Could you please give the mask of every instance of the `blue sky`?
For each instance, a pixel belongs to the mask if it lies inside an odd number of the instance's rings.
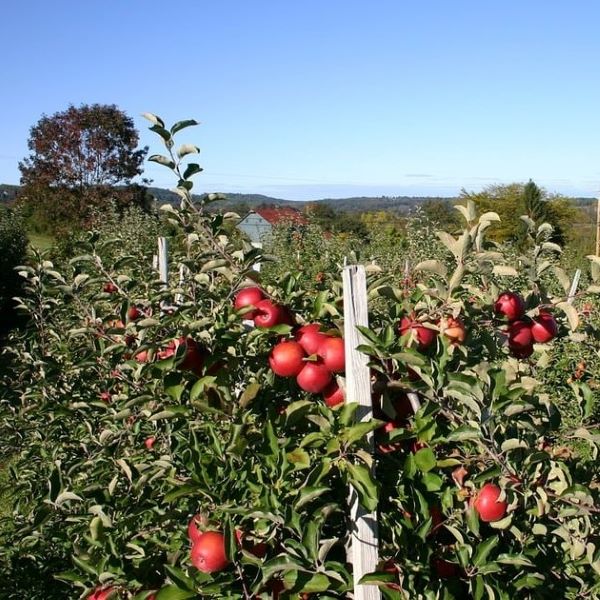
[[[197,180],[197,191],[254,192],[292,199],[370,195],[456,195],[462,187],[475,191],[487,184],[533,179],[551,191],[591,197],[600,191],[600,35],[600,3],[595,0],[505,0],[496,3],[477,0],[432,0],[420,2],[396,0],[248,0],[192,1],[176,3],[131,0],[5,2],[0,37],[0,183],[19,183],[18,161],[27,155],[28,130],[43,115],[63,110],[71,103],[114,103],[134,118],[143,143],[160,152],[160,146],[140,114],[149,110],[169,121],[196,117],[203,125],[186,131],[180,140],[200,145],[203,173]],[[171,187],[174,182],[159,166],[148,165],[146,173],[158,186]]]

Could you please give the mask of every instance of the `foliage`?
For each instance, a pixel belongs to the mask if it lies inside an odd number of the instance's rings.
[[[142,165],[148,148],[137,149],[138,135],[132,119],[114,105],[94,105],[71,106],[66,110],[49,116],[45,115],[31,129],[28,144],[30,155],[20,162],[22,188],[20,192],[20,201],[25,207],[31,221],[41,227],[48,227],[54,230],[66,228],[74,223],[80,223],[87,218],[90,206],[102,206],[107,199],[116,199],[120,204],[143,203],[145,190],[137,185],[132,185],[132,180],[142,173]]]
[[[351,589],[351,565],[348,561],[348,486],[354,487],[365,509],[379,511],[381,569],[366,578],[380,586],[385,598],[487,598],[596,597],[600,587],[599,495],[593,471],[553,445],[560,415],[535,376],[551,346],[538,344],[531,359],[518,360],[507,352],[505,324],[494,314],[493,303],[499,292],[522,280],[528,320],[546,308],[559,317],[562,336],[577,326],[577,313],[561,296],[546,292],[543,277],[563,278],[550,259],[557,252],[550,227],[525,220],[528,252],[513,264],[484,234],[499,217],[491,211],[477,217],[473,202],[459,207],[465,226],[458,236],[438,231],[412,247],[411,279],[398,270],[369,262],[370,327],[361,329],[365,342],[359,349],[370,357],[376,421],[355,423],[356,403],[329,409],[320,397],[302,392],[292,380],[275,377],[267,365],[272,345],[292,334],[292,325],[250,329],[232,305],[237,289],[260,278],[252,267],[267,257],[229,231],[236,215],[208,213],[214,195],[193,203],[191,178],[202,168],[183,159],[199,150],[191,144],[175,145],[174,136],[196,121],[182,121],[169,128],[156,115],[147,115],[165,145],[165,153],[149,158],[175,172],[182,206],[164,208],[173,231],[169,286],[163,286],[138,259],[118,252],[120,242],[89,233],[78,254],[61,268],[40,257],[24,270],[26,290],[19,305],[30,318],[27,332],[13,335],[3,357],[14,365],[1,392],[5,450],[13,454],[14,517],[5,530],[1,572],[11,575],[27,555],[32,582],[52,574],[83,597],[99,585],[115,585],[121,598],[141,598],[158,589],[158,600],[177,598],[275,598],[278,585],[283,597],[346,598]],[[268,297],[290,308],[296,325],[319,320],[327,330],[342,331],[340,285],[332,269],[324,289],[308,288],[289,261],[288,272],[262,283]],[[232,565],[218,573],[203,574],[190,565],[187,524],[198,513],[208,528],[222,530]],[[469,503],[484,482],[498,482],[509,505],[505,519],[482,523]],[[397,322],[411,314],[438,334],[432,347],[420,348],[412,334],[400,335]],[[167,353],[169,341],[192,337],[203,350],[204,363],[193,371],[185,367],[185,343]],[[460,317],[469,329],[465,344],[453,344],[440,330],[447,317]],[[594,423],[585,422],[569,433],[596,454],[600,436]],[[38,598],[38,591],[9,588],[14,597]],[[375,430],[376,456],[365,451],[367,438]],[[600,274],[599,261],[592,263],[592,294]],[[57,555],[65,564],[58,573],[46,558]],[[317,250],[319,230],[308,231],[308,243]],[[140,319],[127,318],[133,304],[143,313]],[[344,248],[331,237],[332,253]],[[338,254],[327,259],[331,270]]]
[[[18,212],[8,208],[0,208],[0,334],[4,333],[14,322],[15,317],[13,297],[18,296],[21,291],[21,280],[15,270],[16,267],[24,262],[27,248],[27,239],[24,229],[22,219]]]
[[[481,212],[494,211],[499,215],[501,220],[490,231],[490,239],[500,242],[512,241],[520,244],[524,239],[525,231],[520,220],[521,215],[526,214],[539,224],[546,221],[554,227],[554,241],[561,243],[571,240],[581,233],[578,229],[578,225],[584,220],[581,211],[576,208],[571,201],[560,196],[550,195],[531,180],[526,184],[515,183],[504,185],[489,185],[480,192],[476,193],[462,190],[461,195],[462,202],[468,199],[473,201]]]

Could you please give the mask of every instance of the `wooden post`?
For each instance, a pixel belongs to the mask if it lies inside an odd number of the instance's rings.
[[[168,245],[167,238],[163,237],[158,237],[158,264],[160,280],[167,285],[168,282]]]
[[[363,340],[356,326],[368,326],[368,316],[366,274],[363,266],[346,266],[343,271],[344,327],[346,366],[346,402],[358,402],[357,421],[366,421],[371,419],[373,415],[368,357],[355,349]],[[379,588],[374,585],[358,585],[359,580],[366,574],[376,570],[378,561],[378,534],[377,511],[368,512],[359,504],[357,492],[351,486],[349,495],[351,518],[351,549],[350,556],[353,567],[354,589],[353,600],[380,600],[381,596]],[[372,455],[374,451],[373,435],[367,437],[368,450]]]
[[[568,296],[567,301],[569,304],[573,303],[577,290],[581,274],[581,270],[577,269],[574,275],[570,290]]]
[[[261,268],[261,264],[260,262],[253,264],[253,270],[260,272]],[[252,242],[253,247],[262,249],[264,243],[260,242]]]
[[[598,196],[598,200],[596,203],[596,256],[600,256],[600,196]]]

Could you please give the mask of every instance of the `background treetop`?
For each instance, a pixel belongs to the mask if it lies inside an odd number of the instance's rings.
[[[19,164],[22,184],[28,185],[32,184],[80,189],[95,186],[105,186],[126,185],[143,172],[143,163],[148,147],[137,149],[139,138],[132,119],[114,105],[93,104],[76,107],[71,105],[67,110],[49,116],[43,115],[37,124],[31,128],[28,143],[31,154]]]

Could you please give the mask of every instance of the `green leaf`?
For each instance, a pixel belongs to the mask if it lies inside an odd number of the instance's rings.
[[[173,584],[172,585],[168,585],[160,589],[156,597],[156,600],[185,600],[196,597],[196,593],[193,591],[182,589],[177,586]]]
[[[202,169],[197,163],[189,163],[186,167],[185,172],[184,170],[183,177],[184,179],[188,179],[192,176],[203,171],[203,167]]]
[[[176,165],[172,160],[165,156],[156,154],[149,156],[148,161],[154,162],[160,164],[169,168],[174,169]]]
[[[310,467],[310,457],[308,453],[304,450],[299,447],[291,452],[287,453],[287,460],[294,466],[294,470],[298,470],[305,469]]]
[[[348,478],[349,482],[357,492],[360,504],[370,511],[377,509],[378,484],[373,478],[369,469],[363,465],[356,465],[346,460],[344,464],[348,474]]]
[[[308,486],[300,489],[299,497],[296,501],[294,505],[294,509],[297,510],[306,504],[310,503],[314,499],[320,496],[331,489],[329,487],[321,486]]]
[[[576,309],[573,305],[566,302],[561,302],[556,304],[556,308],[562,310],[568,319],[571,330],[577,329],[579,322],[579,317]]]
[[[426,473],[431,470],[436,466],[436,457],[431,448],[427,447],[428,448],[423,448],[417,451],[414,456],[415,463],[417,467],[421,472]]]
[[[499,536],[495,535],[481,542],[477,547],[473,560],[473,564],[476,566],[481,566],[487,562],[487,558],[492,550],[498,545],[499,541]]]
[[[365,422],[361,422],[346,429],[340,434],[340,439],[344,444],[350,445],[364,438],[369,433],[373,431],[383,424],[383,421],[373,420]]]
[[[149,129],[154,132],[158,134],[161,138],[162,137],[165,142],[172,144],[171,136],[170,132],[163,127],[159,125],[155,125],[149,128]]]
[[[427,260],[419,263],[414,267],[414,271],[425,271],[434,273],[446,280],[447,276],[447,269],[445,265],[440,261],[436,260]]]
[[[164,128],[165,125],[163,120],[159,117],[158,116],[148,112],[145,112],[141,115],[155,125],[157,125]]]
[[[171,127],[170,132],[173,136],[179,131],[191,126],[195,126],[200,124],[199,122],[193,119],[182,120],[177,122]]]
[[[464,425],[459,427],[450,433],[447,437],[448,441],[458,442],[462,441],[478,439],[481,437],[481,431],[472,427]]]

